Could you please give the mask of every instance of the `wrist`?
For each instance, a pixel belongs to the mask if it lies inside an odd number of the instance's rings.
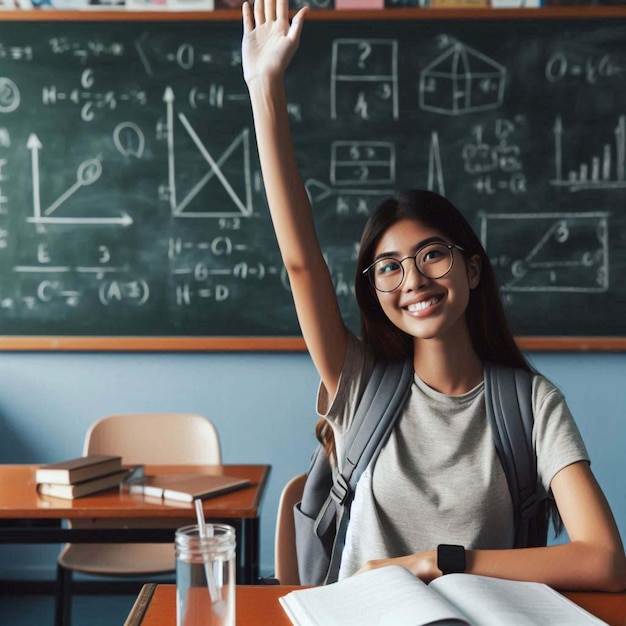
[[[260,72],[250,76],[244,76],[246,84],[251,95],[256,93],[261,94],[272,94],[285,92],[285,88],[284,75],[281,73],[268,73]]]
[[[437,565],[437,554],[436,549],[413,554],[406,558],[406,563],[399,563],[405,566],[414,575],[426,583],[428,583],[441,575]]]
[[[276,111],[286,109],[287,103],[286,91],[284,82],[281,77],[259,74],[252,77],[246,81],[250,98],[254,114],[260,110]]]

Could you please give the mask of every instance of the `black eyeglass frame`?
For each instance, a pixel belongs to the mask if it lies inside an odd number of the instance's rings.
[[[413,259],[413,265],[422,276],[431,280],[437,280],[443,278],[451,271],[454,264],[454,256],[452,252],[455,248],[465,254],[465,249],[455,244],[450,244],[444,241],[434,241],[426,244],[418,249],[415,254],[407,256],[400,260],[393,257],[385,257],[379,258],[362,271],[362,274],[366,276],[371,286],[378,291],[382,293],[391,293],[399,289],[404,281],[406,275],[406,271],[403,264],[408,259]],[[439,276],[433,277],[426,274],[420,269],[417,263],[417,257],[424,249],[434,245],[440,245],[445,247],[449,250],[451,260],[450,265],[446,271]],[[398,263],[402,271],[402,275],[399,284],[394,288],[390,290],[384,290],[377,287],[374,280],[371,276],[370,270],[383,260],[392,260]]]

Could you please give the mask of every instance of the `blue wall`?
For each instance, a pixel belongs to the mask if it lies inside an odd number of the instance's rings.
[[[122,412],[194,411],[212,419],[220,432],[224,463],[271,463],[272,471],[262,510],[262,573],[267,574],[273,570],[273,533],[278,497],[283,484],[293,475],[305,470],[315,442],[312,434],[315,418],[316,373],[306,353],[249,353],[162,354],[0,353],[0,463],[28,463],[51,462],[80,455],[84,434],[90,423],[103,415]],[[592,457],[592,466],[617,518],[622,538],[626,541],[626,355],[621,353],[535,353],[530,355],[534,365],[564,390]],[[0,578],[53,577],[57,546],[0,546]]]

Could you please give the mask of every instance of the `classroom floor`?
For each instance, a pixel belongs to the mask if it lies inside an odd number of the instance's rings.
[[[104,596],[77,595],[73,598],[72,626],[123,626],[137,596],[118,595]],[[25,595],[12,597],[0,596],[0,626],[53,626],[54,616],[54,596],[42,595]]]

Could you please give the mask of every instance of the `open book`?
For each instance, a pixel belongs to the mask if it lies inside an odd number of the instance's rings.
[[[280,598],[280,603],[295,626],[380,626],[384,624],[396,626],[423,626],[435,623],[439,626],[467,625],[476,626],[492,626],[515,625],[550,626],[560,625],[575,626],[601,625],[606,624],[545,584],[505,580],[467,574],[450,574],[436,579],[428,585],[400,566],[387,566],[348,578],[330,585],[294,591]]]

